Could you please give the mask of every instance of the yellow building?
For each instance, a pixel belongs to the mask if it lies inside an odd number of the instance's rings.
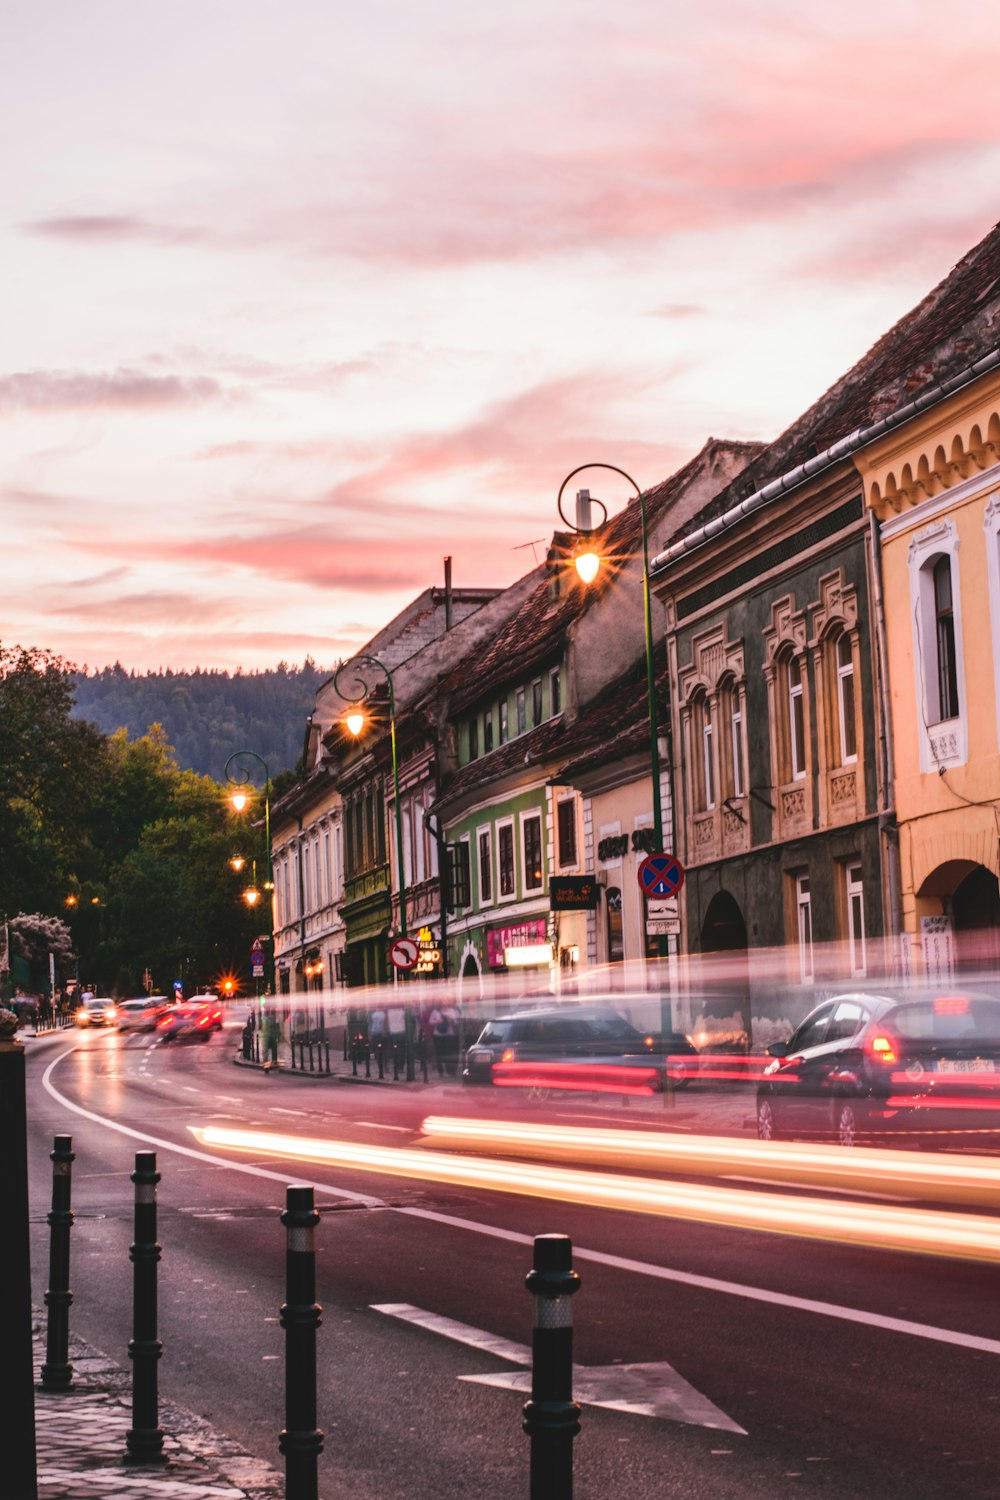
[[[898,835],[899,900],[902,919],[902,968],[935,981],[983,967],[995,976],[1000,970],[1000,898],[998,894],[1000,811],[1000,373],[995,354],[945,384],[855,455],[868,506],[877,519],[887,681],[889,685],[888,762]]]

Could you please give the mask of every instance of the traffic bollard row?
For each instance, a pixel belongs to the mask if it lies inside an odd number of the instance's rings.
[[[312,1186],[290,1184],[286,1190],[286,1208],[280,1218],[287,1231],[286,1256],[286,1301],[280,1311],[280,1321],[286,1335],[285,1427],[279,1435],[279,1447],[286,1460],[286,1500],[318,1500],[317,1459],[323,1450],[324,1434],[317,1424],[316,1332],[322,1320],[322,1309],[316,1301],[315,1230],[320,1217],[314,1206]]]
[[[49,1285],[43,1297],[48,1310],[47,1321],[46,1359],[41,1368],[41,1384],[46,1390],[59,1391],[68,1389],[72,1383],[73,1367],[68,1358],[68,1321],[73,1295],[69,1287],[70,1249],[70,1231],[75,1217],[71,1209],[71,1169],[74,1156],[71,1137],[67,1135],[55,1136],[50,1159],[53,1163],[52,1207],[47,1219],[50,1229]]]
[[[580,1429],[580,1406],[572,1400],[572,1295],[579,1289],[580,1277],[572,1268],[572,1247],[568,1235],[549,1234],[535,1237],[533,1268],[526,1278],[526,1286],[534,1299],[533,1353],[531,1398],[523,1407],[523,1428],[530,1438],[530,1500],[572,1500],[573,1484],[572,1442]]]
[[[133,1265],[133,1337],[128,1346],[129,1357],[133,1362],[133,1389],[132,1426],[126,1434],[126,1458],[143,1463],[162,1461],[164,1434],[158,1424],[158,1362],[162,1354],[162,1344],[157,1335],[157,1270],[162,1248],[156,1239],[157,1227],[156,1186],[160,1180],[155,1152],[137,1152],[131,1179],[135,1186],[134,1239],[129,1252]]]

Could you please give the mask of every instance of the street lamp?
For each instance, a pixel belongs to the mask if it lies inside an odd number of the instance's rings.
[[[361,655],[340,666],[334,676],[334,689],[350,705],[344,721],[350,733],[357,739],[366,724],[366,715],[361,706],[372,690],[362,673],[375,669],[384,673],[388,684],[391,758],[394,788],[396,845],[400,909],[400,931],[402,936],[407,936],[405,880],[403,854],[402,823],[396,738],[394,685],[391,671],[375,656]],[[348,687],[341,686],[341,677],[352,685]]]
[[[602,501],[590,495],[589,490],[578,490],[576,521],[571,523],[563,511],[562,500],[567,486],[577,475],[592,469],[602,469],[622,477],[630,484],[638,500],[641,522],[643,593],[650,759],[655,852],[664,853],[658,725],[655,691],[654,652],[652,629],[649,568],[648,525],[643,493],[637,483],[626,471],[610,464],[590,463],[576,467],[564,480],[558,492],[557,508],[564,525],[578,537],[573,561],[584,585],[591,583],[599,572],[602,560],[595,544],[591,508],[594,503],[602,510],[601,526],[607,520],[607,510]],[[672,1004],[668,996],[661,992],[661,1026],[664,1032],[672,1027]],[[657,953],[662,959],[668,952],[668,940],[659,935],[656,941]]]
[[[649,734],[655,852],[663,852],[663,833],[658,726],[655,692],[654,654],[651,615],[647,516],[643,494],[633,478],[621,468],[605,463],[589,463],[577,467],[562,481],[557,498],[557,508],[563,523],[579,537],[573,561],[584,584],[592,583],[599,572],[602,560],[595,544],[590,508],[595,503],[603,512],[601,526],[607,518],[607,510],[602,501],[590,495],[588,490],[578,491],[576,522],[570,522],[563,509],[563,495],[567,486],[577,475],[592,469],[602,469],[621,476],[631,485],[638,499],[641,522],[643,591]]]
[[[236,812],[241,813],[250,802],[250,771],[241,762],[249,759],[258,763],[264,771],[264,828],[267,876],[264,888],[268,895],[268,922],[267,989],[274,994],[274,929],[273,882],[270,829],[270,773],[266,762],[258,753],[251,750],[239,750],[228,758],[224,772],[227,783],[234,788],[229,799]],[[254,882],[244,891],[244,899],[252,910],[261,896],[256,884],[256,861],[253,861]],[[238,854],[229,861],[238,874],[245,861]]]

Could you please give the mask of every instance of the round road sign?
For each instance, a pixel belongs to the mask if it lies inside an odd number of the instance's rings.
[[[641,891],[648,897],[661,898],[674,896],[678,892],[684,881],[684,868],[671,853],[653,853],[643,860],[638,869],[638,880]]]
[[[391,943],[389,953],[390,961],[397,970],[408,971],[416,965],[419,955],[419,947],[416,941],[408,937],[398,937]]]

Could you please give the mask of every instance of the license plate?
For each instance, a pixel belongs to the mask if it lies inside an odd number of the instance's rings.
[[[970,1059],[940,1059],[936,1068],[939,1073],[990,1073],[996,1071],[996,1063],[994,1059],[977,1057]]]

